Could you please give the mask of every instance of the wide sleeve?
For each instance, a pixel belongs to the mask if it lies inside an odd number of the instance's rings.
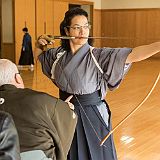
[[[41,64],[43,73],[49,78],[51,78],[51,72],[52,66],[55,60],[56,60],[56,56],[57,50],[56,48],[52,49],[54,48],[50,49],[49,49],[41,54],[40,54],[38,58]]]
[[[130,64],[125,64],[127,57],[131,52],[131,49],[129,48],[103,48],[100,53],[99,58],[99,62],[101,66],[104,73],[103,76],[103,78],[109,89],[112,90],[118,87],[123,78],[125,74],[128,70],[130,68]]]
[[[59,142],[62,147],[62,153],[64,153],[64,157],[67,157],[68,152],[70,148],[71,144],[74,134],[77,121],[77,117],[74,117],[73,114],[74,111],[70,109],[70,108],[67,103],[59,99],[58,100],[55,109],[55,110],[54,114],[53,119],[55,126],[56,129],[60,139],[60,142]]]

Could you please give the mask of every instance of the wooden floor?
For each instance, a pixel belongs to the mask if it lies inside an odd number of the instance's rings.
[[[117,150],[118,160],[160,160],[160,98],[160,80],[155,89],[147,101],[125,122],[114,132],[115,145]],[[147,94],[150,90],[157,76],[160,71],[160,58],[151,58],[147,60],[133,64],[130,70],[123,81],[120,87],[116,90],[108,93],[106,98],[110,106],[112,113],[112,117],[113,127],[115,126],[139,104]],[[46,92],[55,96],[58,97],[58,90],[48,78],[44,76],[41,72],[41,68],[38,62],[34,71],[29,71],[27,68],[21,71],[26,87],[32,88],[37,90]]]

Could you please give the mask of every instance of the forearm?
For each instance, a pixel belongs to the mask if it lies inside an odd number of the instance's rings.
[[[37,59],[38,57],[42,52],[47,50],[47,46],[48,42],[47,43],[46,39],[43,39],[46,37],[40,36],[37,41],[35,45],[34,54],[34,58]]]
[[[126,63],[130,63],[140,61],[146,59],[159,52],[160,52],[160,42],[156,42],[148,45],[144,45],[133,48],[132,52],[131,52],[127,58]]]
[[[47,49],[47,45],[46,44],[44,45],[41,44],[37,41],[35,45],[34,53],[34,57],[37,61],[39,55],[44,51],[48,50]]]
[[[35,47],[34,52],[34,57],[37,61],[39,55],[43,52],[43,50],[37,47]]]

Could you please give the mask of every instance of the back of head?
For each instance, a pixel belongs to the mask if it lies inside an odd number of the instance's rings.
[[[14,82],[15,74],[19,72],[16,65],[12,62],[10,60],[4,59],[0,59],[0,86],[6,84],[12,84],[13,80]]]
[[[22,30],[22,31],[27,32],[28,32],[28,28],[26,27],[25,26]]]

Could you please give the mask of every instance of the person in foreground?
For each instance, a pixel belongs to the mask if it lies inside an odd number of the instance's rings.
[[[37,42],[34,55],[38,57],[41,63],[44,74],[50,78],[59,88],[60,98],[63,100],[70,95],[74,95],[71,101],[75,105],[75,110],[78,115],[78,122],[68,157],[68,160],[116,160],[117,157],[112,135],[107,140],[101,147],[100,144],[101,140],[111,131],[111,113],[108,105],[105,100],[107,90],[114,90],[119,86],[125,74],[129,69],[132,62],[140,61],[149,57],[159,52],[160,50],[160,41],[149,45],[140,46],[135,48],[110,48],[106,47],[102,48],[93,48],[90,43],[88,37],[89,37],[90,25],[88,21],[88,16],[87,12],[80,8],[74,8],[67,11],[63,20],[60,25],[60,30],[61,36],[66,36],[73,37],[70,39],[61,39],[61,46],[43,51],[43,47],[48,44],[48,37],[44,36],[40,36]]]
[[[19,141],[17,131],[13,120],[11,115],[8,113],[1,111],[0,112],[0,160],[20,160],[20,154]],[[0,97],[0,108],[2,103],[3,104],[4,101],[3,98]]]
[[[69,97],[65,102],[61,100],[42,92],[38,92],[30,89],[24,88],[23,80],[22,79],[15,64],[10,61],[6,59],[0,59],[0,97],[4,97],[4,103],[0,105],[0,110],[5,111],[11,114],[15,123],[18,132],[19,138],[20,148],[20,152],[35,150],[41,150],[45,153],[48,158],[52,158],[54,160],[66,160],[67,156],[71,143],[74,133],[77,119],[75,113],[74,113],[72,104],[69,101]]]

